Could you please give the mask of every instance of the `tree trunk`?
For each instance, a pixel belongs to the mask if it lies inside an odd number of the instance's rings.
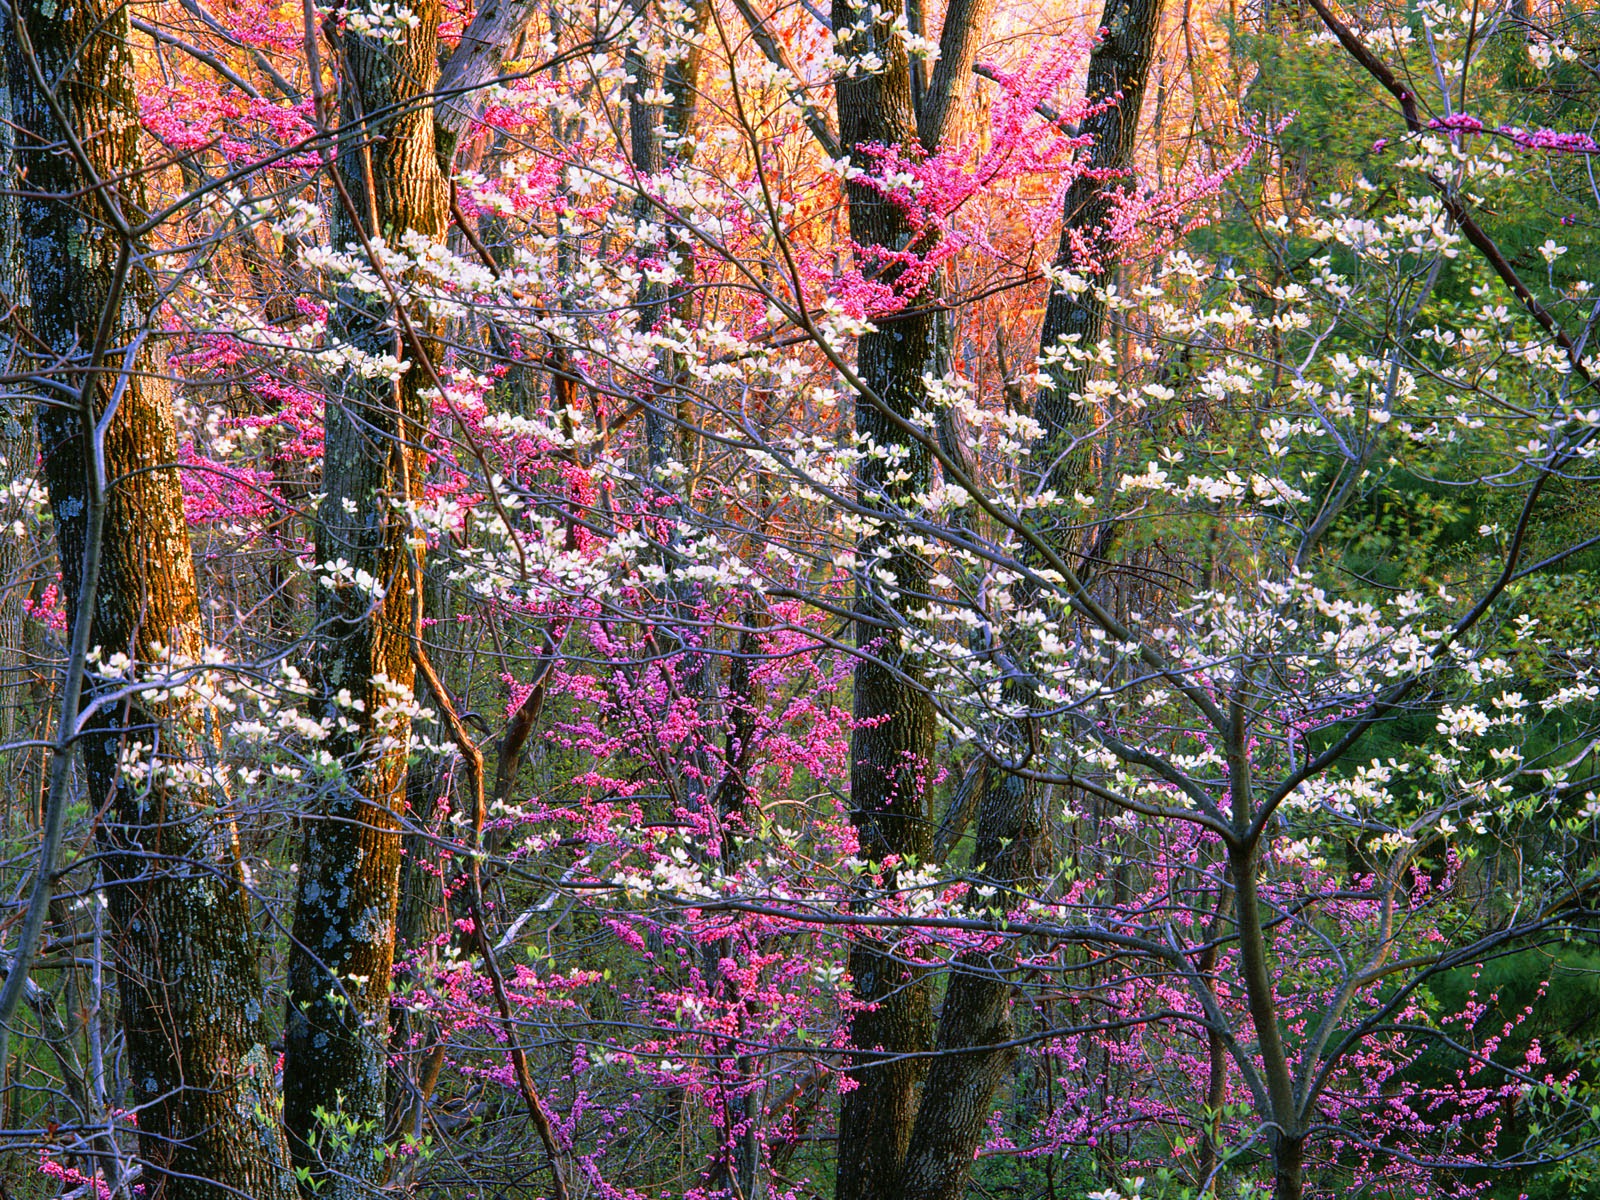
[[[0,744],[14,739],[27,690],[24,677],[27,666],[25,609],[26,583],[24,575],[31,557],[31,530],[24,524],[15,535],[7,527],[20,518],[21,503],[13,500],[0,501]],[[12,194],[0,196],[0,314],[0,354],[6,363],[13,363],[15,352],[14,322],[20,321],[26,304],[26,269],[22,254],[19,196]],[[0,400],[0,482],[17,483],[33,478],[36,450],[32,433],[32,417],[19,400]],[[0,161],[15,163],[16,144],[15,120],[9,74],[4,57],[0,54]],[[0,778],[9,784],[14,777],[7,762]],[[30,752],[24,749],[15,755],[25,761]]]
[[[21,202],[32,321],[54,403],[40,407],[38,427],[70,621],[90,620],[88,643],[130,656],[135,670],[159,670],[167,654],[197,660],[203,643],[192,557],[178,471],[178,439],[162,355],[146,339],[157,302],[154,280],[127,228],[143,218],[146,200],[126,8],[105,0],[18,0],[6,48],[19,132],[17,161],[29,188]],[[104,810],[97,832],[112,923],[131,1093],[138,1115],[145,1195],[153,1200],[238,1197],[285,1200],[295,1194],[272,1098],[272,1058],[266,1050],[257,945],[234,837],[216,785],[187,775],[208,760],[204,716],[193,700],[136,697],[95,717],[82,749],[90,810]],[[135,784],[118,770],[124,753],[150,772]],[[92,575],[93,605],[77,611],[86,572]],[[89,679],[86,700],[123,681]],[[115,405],[98,446],[92,428]]]
[[[953,327],[934,306],[936,283],[859,339],[857,371],[873,395],[856,397],[856,432],[899,455],[894,479],[883,458],[868,458],[859,469],[859,495],[864,506],[882,512],[882,528],[862,538],[857,548],[856,641],[863,654],[855,669],[851,775],[852,817],[864,859],[928,862],[935,842],[927,798],[936,723],[920,665],[907,643],[909,596],[926,595],[931,570],[919,550],[901,544],[895,531],[907,501],[926,493],[932,485],[932,456],[924,444],[902,431],[898,423],[928,409],[924,376],[944,374]],[[931,979],[924,970],[900,960],[885,941],[860,936],[849,955],[855,1011],[850,1030],[852,1089],[841,1098],[836,1200],[870,1200],[899,1193],[908,1165],[919,1178],[965,1179],[972,1157],[956,1165],[922,1139],[918,1100],[925,1059],[900,1057],[932,1046]],[[914,158],[938,150],[955,126],[992,5],[991,0],[953,0],[945,12],[939,65],[925,91],[892,24],[903,12],[900,2],[867,6],[835,0],[831,16],[842,54],[876,54],[882,67],[843,76],[836,81],[839,144],[856,167],[873,169],[870,146],[896,147]],[[858,180],[846,183],[851,238],[860,246],[931,253],[900,207]],[[954,1038],[986,1037],[1000,1015],[982,1000],[964,1011]],[[964,1100],[941,1095],[927,1119],[942,1127]],[[882,282],[893,282],[895,271],[868,258],[859,265]],[[969,976],[952,985],[960,990],[977,981]]]
[[[933,841],[927,803],[935,725],[932,705],[921,684],[922,674],[902,632],[910,622],[897,593],[926,593],[930,568],[919,553],[896,544],[896,509],[933,483],[928,450],[903,434],[892,420],[926,408],[923,374],[936,363],[936,319],[913,305],[859,340],[857,370],[876,398],[856,397],[856,432],[879,445],[904,452],[898,465],[907,478],[893,483],[883,458],[864,459],[858,480],[861,503],[884,514],[882,529],[860,540],[856,593],[856,642],[864,654],[855,667],[851,761],[851,815],[863,858],[877,864],[893,856],[926,861]],[[850,1090],[841,1096],[835,1200],[874,1200],[895,1195],[912,1132],[924,1060],[895,1056],[925,1051],[932,1043],[931,981],[923,970],[904,964],[884,941],[861,935],[849,954],[852,995]],[[885,26],[900,4],[878,6],[884,18],[874,22],[850,0],[835,0],[832,16],[835,31],[857,28],[844,53],[877,52],[884,69],[841,78],[835,83],[841,144],[857,166],[872,169],[868,144],[911,148],[917,145],[907,54],[898,36]],[[904,248],[913,234],[903,212],[869,186],[848,183],[850,235],[858,245]],[[891,585],[877,571],[893,575]]]
[[[1117,263],[1104,252],[1098,270],[1085,272],[1074,257],[1074,235],[1091,237],[1102,228],[1111,210],[1113,193],[1126,184],[1125,173],[1131,168],[1142,103],[1164,0],[1107,0],[1099,26],[1108,32],[1091,54],[1085,96],[1092,102],[1102,102],[1121,94],[1122,100],[1082,121],[1081,132],[1094,138],[1086,171],[1073,182],[1064,197],[1062,231],[1054,266],[1085,274],[1091,286],[1076,294],[1057,285],[1051,288],[1041,334],[1041,346],[1048,351],[1076,333],[1079,347],[1094,347],[1104,334],[1106,303],[1095,291],[1111,281]],[[1088,364],[1068,362],[1046,368],[1050,382],[1036,398],[1035,415],[1054,442],[1057,456],[1064,447],[1059,441],[1073,433],[1082,419],[1079,400]],[[1080,468],[1082,456],[1075,453],[1058,468],[1065,476],[1049,485],[1071,493],[1068,484]]]
[[[1222,1032],[1215,1027],[1207,1027],[1208,1076],[1205,1125],[1201,1135],[1196,1178],[1196,1194],[1201,1197],[1212,1194],[1215,1189],[1214,1175],[1222,1160],[1222,1109],[1225,1102],[1229,1062]],[[1219,883],[1220,892],[1215,912],[1207,934],[1206,947],[1196,964],[1196,973],[1214,989],[1211,978],[1217,966],[1224,929],[1232,910],[1232,891],[1225,876]]]
[[[1015,1051],[1002,1045],[1012,1037],[1013,986],[1006,976],[1012,957],[1003,953],[965,955],[958,959],[939,1018],[937,1049],[957,1052],[938,1058],[929,1072],[900,1189],[903,1200],[956,1200],[963,1195],[977,1148],[989,1121],[995,1091]],[[1090,100],[1122,93],[1124,102],[1084,123],[1095,138],[1089,165],[1097,171],[1127,169],[1161,9],[1161,0],[1108,0],[1101,24],[1111,32],[1091,53],[1087,87]],[[976,873],[1000,888],[995,902],[1006,906],[1012,889],[1025,889],[1036,879],[1047,836],[1044,787],[996,765],[983,773],[973,860]],[[1077,417],[1076,407],[1064,402],[1063,392],[1081,389],[1082,381],[1057,376],[1038,395],[1034,412],[1044,431],[1029,455],[1035,463],[1049,464]],[[1049,350],[1063,334],[1079,332],[1092,344],[1104,328],[1105,306],[1097,301],[1080,302],[1058,288],[1052,294],[1041,334],[1041,350]],[[1098,230],[1110,207],[1105,182],[1085,180],[1068,190],[1057,265],[1069,265],[1073,237]],[[1007,702],[1031,707],[1037,690],[1028,670],[1033,655],[1011,635],[1009,649],[1021,671],[1006,684]],[[998,735],[1001,753],[1015,761],[1025,760],[1037,732],[1031,719],[1006,719]],[[1102,263],[1102,278],[1114,267],[1109,261]]]
[[[964,1194],[978,1144],[991,1115],[993,1095],[1016,1053],[1002,1044],[1012,1039],[1013,985],[1006,975],[1015,963],[1009,948],[992,953],[970,952],[957,959],[940,1016],[937,1043],[939,1051],[970,1051],[937,1057],[928,1074],[899,1194],[903,1200],[956,1200]],[[1012,889],[1025,889],[1041,876],[1039,856],[1046,842],[1044,787],[1014,774],[992,769],[980,805],[973,859],[975,873],[1000,885],[993,903],[1010,908]]]
[[[436,136],[446,161],[457,150],[457,142],[482,103],[481,93],[498,78],[508,50],[521,41],[539,8],[539,0],[486,0],[475,7],[472,19],[462,32],[456,47],[441,66],[437,87]]]
[[[1273,1153],[1274,1177],[1274,1200],[1302,1200],[1304,1180],[1304,1137],[1288,1137],[1281,1134],[1275,1139]]]
[[[1278,1200],[1300,1200],[1304,1169],[1304,1130],[1301,1126],[1289,1060],[1280,1026],[1269,949],[1262,918],[1262,907],[1268,907],[1258,893],[1258,847],[1238,844],[1229,848],[1230,871],[1236,888],[1238,967],[1250,1012],[1273,1128],[1271,1144],[1274,1174],[1274,1193]],[[1233,776],[1235,824],[1241,828],[1250,809],[1248,774],[1238,766],[1242,752],[1234,745],[1229,750]],[[1242,705],[1231,705],[1231,720],[1242,721]]]
[[[353,1196],[382,1175],[386,1051],[413,679],[410,639],[414,619],[409,518],[393,501],[420,499],[425,466],[421,445],[429,418],[426,338],[404,336],[408,323],[389,300],[339,286],[329,337],[370,357],[392,355],[411,364],[397,380],[349,370],[330,387],[326,400],[323,499],[316,522],[317,561],[344,560],[377,582],[381,595],[357,584],[318,589],[317,716],[350,718],[355,729],[333,735],[325,745],[343,766],[306,814],[290,963],[285,1073],[285,1117],[295,1163],[309,1170],[321,1198]],[[336,169],[342,190],[329,221],[334,245],[381,241],[397,249],[407,231],[440,242],[448,219],[448,190],[437,160],[431,94],[437,75],[438,0],[412,5],[421,23],[394,43],[346,30],[342,36],[341,139]],[[344,688],[365,710],[345,709],[338,700]],[[320,1111],[342,1117],[343,1127],[330,1126]]]

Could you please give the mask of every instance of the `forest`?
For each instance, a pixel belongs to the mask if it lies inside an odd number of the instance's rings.
[[[1600,1200],[1600,467],[1600,4],[1581,0],[0,0],[0,1200]]]

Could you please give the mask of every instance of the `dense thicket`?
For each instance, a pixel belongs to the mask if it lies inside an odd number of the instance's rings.
[[[0,601],[0,768],[7,782],[0,875],[0,1197],[683,1197],[687,1200],[1586,1195],[1600,1186],[1595,1013],[1600,682],[1597,113],[1600,18],[1585,2],[1206,8],[1137,0],[1056,9],[991,0],[780,6],[749,0],[297,4],[14,0],[4,14]]]

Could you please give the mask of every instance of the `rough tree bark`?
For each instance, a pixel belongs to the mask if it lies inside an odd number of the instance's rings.
[[[30,539],[25,532],[14,536],[0,527],[0,743],[12,741],[19,724],[16,716],[24,704],[26,657],[24,606]],[[0,196],[0,315],[0,360],[8,371],[17,351],[13,328],[26,306],[25,266],[22,255],[19,197],[14,194]],[[33,444],[31,415],[20,402],[9,398],[0,402],[0,481],[19,482],[32,477],[36,450]],[[10,79],[4,56],[0,54],[0,162],[15,163],[16,139]],[[9,525],[19,504],[0,500],[0,526]]]
[[[384,1130],[385,1068],[410,718],[405,712],[415,678],[410,643],[415,603],[410,576],[410,520],[394,501],[420,498],[425,465],[421,444],[429,416],[423,355],[433,356],[417,318],[396,311],[388,293],[375,297],[341,285],[329,335],[371,357],[391,355],[411,363],[397,381],[350,370],[328,389],[321,505],[315,526],[318,562],[343,559],[378,582],[381,594],[356,586],[320,588],[315,654],[318,715],[350,717],[355,729],[330,738],[326,748],[344,764],[306,815],[290,961],[284,1097],[291,1152],[326,1198],[353,1196],[384,1173],[378,1154]],[[421,23],[393,42],[346,30],[338,39],[342,83],[336,200],[329,220],[334,244],[398,244],[408,230],[440,242],[448,219],[448,188],[438,161],[431,96],[437,77],[438,0],[411,5]],[[319,1112],[341,1114],[349,1132],[327,1127]],[[340,707],[340,690],[365,703],[362,712]]]
[[[472,19],[463,31],[457,45],[441,67],[437,85],[436,135],[446,160],[455,152],[457,141],[480,106],[482,90],[500,77],[507,52],[522,39],[530,23],[541,7],[538,0],[487,0],[475,8]]]
[[[879,864],[892,857],[927,862],[934,839],[927,805],[936,720],[919,665],[908,645],[907,595],[927,594],[930,569],[922,554],[898,544],[896,511],[932,486],[932,457],[924,445],[902,432],[897,423],[928,407],[923,375],[938,370],[941,324],[934,309],[911,296],[909,306],[859,339],[856,370],[873,395],[856,397],[856,432],[900,456],[892,468],[882,457],[863,460],[857,490],[863,505],[882,513],[881,526],[858,543],[855,639],[863,654],[855,666],[851,758],[851,816],[864,860]],[[840,1097],[836,1200],[874,1200],[895,1194],[910,1145],[924,1060],[914,1056],[932,1044],[931,978],[900,959],[886,942],[862,936],[851,949],[852,1002],[859,1006],[850,1021],[850,1089]],[[839,143],[855,165],[871,171],[873,144],[922,151],[907,51],[891,24],[901,11],[899,0],[874,6],[835,0],[830,18],[844,54],[876,53],[882,68],[841,76],[836,83]],[[850,233],[856,244],[903,251],[916,236],[903,210],[857,179],[846,184]]]
[[[148,337],[158,293],[134,230],[146,214],[147,196],[126,9],[108,0],[15,0],[5,47],[18,127],[17,164],[27,181],[21,213],[40,395],[38,428],[70,622],[90,621],[87,644],[128,655],[140,668],[158,668],[168,653],[198,659],[204,641],[177,461],[178,438],[162,356]],[[202,715],[192,700],[153,701],[137,694],[94,715],[82,749],[90,809],[105,812],[96,829],[113,928],[119,1000],[148,1198],[216,1200],[239,1196],[285,1200],[295,1194],[272,1098],[272,1060],[265,1047],[257,940],[226,809],[209,781],[185,777],[207,759]],[[152,768],[137,784],[118,772],[123,752]],[[83,699],[104,697],[110,687],[90,677]],[[78,608],[87,574],[92,603]]]
[[[1087,272],[1075,259],[1075,238],[1093,238],[1110,213],[1115,192],[1127,182],[1121,176],[1132,164],[1141,107],[1161,18],[1163,0],[1106,0],[1100,26],[1105,35],[1092,52],[1086,84],[1086,99],[1097,104],[1121,96],[1121,100],[1084,119],[1079,130],[1094,139],[1087,168],[1070,186],[1064,198],[1062,231],[1054,266],[1084,273],[1091,286],[1075,294],[1057,285],[1051,289],[1041,332],[1041,348],[1048,352],[1076,333],[1079,346],[1094,346],[1103,335],[1107,310],[1103,297],[1096,293],[1110,281],[1117,265],[1112,254],[1103,254],[1099,271]],[[1035,417],[1044,427],[1043,451],[1071,437],[1082,417],[1075,395],[1082,391],[1088,365],[1068,363],[1046,367],[1050,381],[1036,396]],[[1078,454],[1057,462],[1056,471],[1075,471]]]

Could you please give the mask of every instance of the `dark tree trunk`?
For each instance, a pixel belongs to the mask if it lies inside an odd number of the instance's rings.
[[[939,1056],[929,1071],[902,1182],[901,1200],[954,1200],[964,1195],[976,1148],[991,1115],[994,1093],[1016,1052],[1003,1044],[1013,1037],[1013,985],[1007,976],[1014,964],[1009,950],[988,954],[972,952],[957,959],[940,1016],[937,1050],[969,1052]],[[1009,908],[1012,888],[1025,890],[1041,876],[1039,857],[1047,841],[1044,814],[1045,788],[1012,773],[992,769],[980,803],[973,859],[977,874],[1000,886],[993,903]]]
[[[1094,237],[1110,213],[1114,193],[1128,183],[1124,175],[1132,165],[1139,118],[1164,0],[1107,0],[1099,26],[1108,33],[1092,52],[1086,84],[1086,98],[1099,103],[1121,94],[1121,101],[1083,120],[1081,132],[1094,137],[1086,172],[1070,186],[1064,198],[1062,232],[1054,266],[1085,273],[1091,286],[1076,295],[1058,286],[1051,288],[1041,333],[1041,346],[1048,351],[1076,333],[1079,346],[1092,347],[1102,338],[1106,317],[1106,304],[1094,292],[1111,280],[1117,267],[1113,256],[1103,253],[1099,271],[1084,272],[1074,258],[1073,235]],[[1061,440],[1072,433],[1082,419],[1076,394],[1082,391],[1088,366],[1069,363],[1047,369],[1051,383],[1040,390],[1034,412],[1059,453]],[[1081,455],[1074,455],[1061,469],[1075,474]]]
[[[1207,1027],[1208,1080],[1206,1106],[1206,1125],[1202,1132],[1196,1179],[1197,1195],[1204,1196],[1210,1194],[1214,1186],[1213,1176],[1221,1162],[1222,1108],[1225,1102],[1229,1061],[1222,1031]],[[1214,988],[1211,977],[1217,966],[1224,928],[1231,914],[1232,892],[1225,879],[1219,882],[1221,891],[1207,937],[1207,946],[1196,965],[1197,973]]]
[[[432,350],[412,317],[413,338],[386,293],[376,298],[341,285],[329,336],[370,356],[393,355],[412,364],[397,382],[349,371],[329,388],[321,502],[316,529],[317,561],[344,559],[379,582],[381,599],[358,586],[319,589],[317,659],[318,715],[351,717],[357,729],[331,737],[326,746],[344,765],[306,814],[290,964],[284,1114],[296,1164],[310,1169],[322,1198],[352,1196],[384,1173],[377,1155],[384,1129],[385,1070],[410,720],[394,703],[409,698],[414,679],[410,640],[414,618],[409,519],[393,501],[421,497],[430,379],[422,360]],[[341,142],[336,168],[344,195],[335,200],[330,225],[335,246],[379,239],[396,248],[408,230],[441,241],[448,216],[448,191],[438,163],[430,93],[437,77],[438,0],[412,5],[421,23],[396,44],[347,31],[342,35]],[[319,1108],[354,1123],[354,1135],[334,1139],[317,1114]],[[335,699],[342,688],[366,705],[361,713],[341,709]]]
[[[162,355],[146,338],[157,302],[154,280],[127,230],[143,218],[146,200],[126,8],[103,0],[17,0],[6,46],[17,120],[19,168],[28,180],[21,215],[33,330],[53,384],[77,393],[81,404],[52,387],[37,424],[71,622],[91,620],[88,642],[155,669],[167,653],[198,659],[203,641],[190,542],[177,469],[178,440]],[[148,1198],[286,1200],[295,1193],[272,1097],[273,1059],[266,1049],[257,943],[226,804],[215,783],[180,782],[184,768],[204,765],[208,757],[203,715],[191,701],[135,698],[100,715],[82,746],[90,809],[105,809],[97,830],[114,938],[119,997]],[[104,427],[104,506],[98,503],[91,420],[103,417],[114,397],[116,409]],[[84,614],[76,606],[92,542],[99,553],[93,606]],[[137,785],[121,778],[118,756],[125,751],[153,769]],[[51,92],[70,128],[63,129],[51,104]],[[102,537],[94,538],[95,513],[103,513]]]
[[[1291,1137],[1279,1135],[1274,1145],[1273,1159],[1274,1171],[1274,1200],[1301,1200],[1303,1194],[1305,1145],[1303,1137]]]
[[[907,647],[905,603],[887,589],[925,595],[930,571],[921,554],[898,544],[896,512],[906,500],[932,486],[931,457],[923,446],[906,436],[894,422],[926,407],[923,375],[937,363],[937,320],[913,304],[859,341],[857,370],[875,397],[856,397],[856,429],[866,439],[905,452],[898,465],[907,478],[893,483],[883,459],[866,459],[860,468],[859,493],[863,505],[883,513],[883,529],[861,540],[855,602],[857,645],[865,652],[854,671],[854,731],[851,749],[851,814],[863,858],[877,864],[892,856],[926,862],[933,839],[927,806],[935,721],[919,665]],[[895,1195],[912,1132],[924,1059],[896,1057],[929,1049],[932,1040],[931,981],[924,971],[901,962],[888,944],[863,935],[854,944],[849,960],[854,1003],[862,1006],[850,1020],[850,1089],[840,1100],[836,1200],[874,1200]],[[883,70],[840,78],[836,83],[840,144],[859,167],[873,167],[864,145],[918,146],[907,52],[885,23],[900,5],[882,6],[886,17],[854,35],[842,52],[875,51],[884,61]],[[848,184],[850,236],[860,245],[904,248],[913,235],[903,212],[868,186]],[[848,0],[835,0],[832,16],[835,31],[860,26],[864,10]],[[892,586],[873,570],[891,573]]]
[[[893,478],[883,459],[869,458],[860,467],[859,492],[863,505],[882,512],[883,526],[858,544],[856,644],[865,652],[855,668],[851,779],[852,815],[863,857],[877,863],[891,856],[928,863],[935,836],[928,805],[935,723],[920,664],[908,645],[910,596],[926,595],[931,570],[919,551],[899,542],[896,524],[908,500],[926,493],[932,483],[932,456],[924,444],[903,431],[899,423],[928,408],[924,375],[944,373],[953,327],[936,309],[937,280],[920,295],[906,297],[906,307],[859,340],[856,370],[873,395],[856,398],[856,432],[901,455]],[[904,1057],[932,1046],[931,979],[924,970],[899,959],[887,943],[861,936],[849,955],[854,1001],[862,1005],[851,1021],[852,1089],[841,1098],[836,1200],[869,1200],[899,1194],[908,1165],[919,1179],[950,1174],[919,1133],[918,1098],[926,1059]],[[873,168],[869,145],[897,147],[911,156],[938,150],[958,123],[976,49],[986,29],[992,0],[952,0],[940,33],[941,61],[925,89],[891,23],[901,12],[901,3],[874,6],[875,21],[854,0],[833,0],[832,23],[844,54],[876,53],[882,68],[837,79],[838,144],[858,167]],[[903,211],[868,185],[846,183],[851,237],[860,246],[929,253]],[[993,1030],[998,1015],[982,1002],[962,1006],[960,1039]],[[962,1105],[959,1097],[940,1097],[928,1119],[943,1125],[945,1102]],[[869,258],[861,267],[891,283],[894,274]],[[956,1171],[964,1181],[971,1153]]]
[[[1004,1044],[1013,1038],[1011,956],[1003,952],[989,955],[967,954],[958,959],[940,1015],[936,1046],[941,1051],[962,1051],[937,1058],[928,1073],[899,1192],[901,1200],[956,1200],[964,1194],[974,1156],[991,1115],[994,1094],[1015,1052]],[[1095,170],[1124,170],[1130,165],[1139,109],[1159,21],[1161,0],[1108,0],[1101,24],[1111,32],[1091,53],[1087,88],[1091,100],[1122,93],[1124,102],[1086,121],[1086,131],[1096,136],[1089,164]],[[996,764],[984,772],[980,785],[973,863],[976,873],[998,888],[995,903],[1008,907],[1013,888],[1026,891],[1037,878],[1047,845],[1046,788]],[[1082,389],[1082,380],[1058,375],[1036,398],[1035,415],[1044,430],[1030,456],[1035,463],[1049,464],[1078,414],[1063,393]],[[1052,294],[1041,334],[1041,349],[1048,350],[1066,333],[1081,332],[1091,345],[1100,337],[1105,317],[1104,303],[1076,301],[1059,288]],[[1074,185],[1065,199],[1058,265],[1069,265],[1073,235],[1094,234],[1109,212],[1105,181]],[[997,749],[1011,761],[1026,761],[1038,732],[1032,718],[1007,719],[997,731]],[[1023,669],[1006,684],[1007,701],[1030,708],[1037,693],[1033,679],[1026,674],[1032,650],[1008,635],[1013,660]],[[1104,262],[1101,279],[1113,268]]]
[[[1234,881],[1239,975],[1246,995],[1273,1128],[1271,1138],[1275,1197],[1279,1200],[1300,1200],[1303,1186],[1305,1134],[1296,1101],[1291,1066],[1280,1027],[1269,945],[1266,937],[1263,910],[1270,917],[1276,910],[1258,894],[1259,852],[1256,846],[1236,845],[1229,848],[1229,870]],[[1237,740],[1228,749],[1236,829],[1242,829],[1251,810],[1249,773]],[[1242,722],[1242,705],[1230,704],[1230,721]]]

